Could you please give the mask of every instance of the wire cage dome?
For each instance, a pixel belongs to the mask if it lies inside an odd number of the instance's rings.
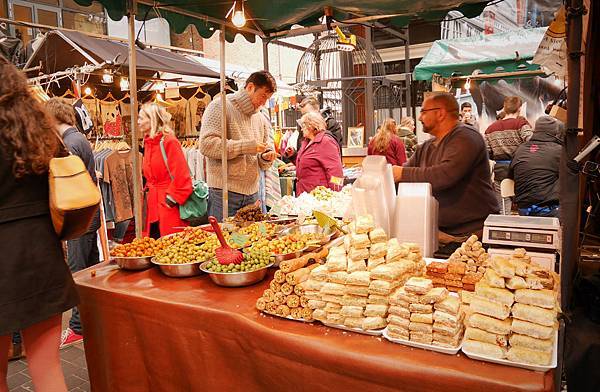
[[[319,95],[323,108],[330,108],[334,116],[342,125],[343,129],[366,123],[365,111],[368,97],[367,88],[372,88],[373,107],[375,111],[379,109],[389,109],[390,114],[392,108],[398,107],[401,100],[401,91],[394,87],[393,83],[385,78],[385,71],[383,62],[377,51],[373,46],[367,51],[366,39],[357,36],[356,49],[352,51],[339,50],[337,46],[338,36],[334,33],[327,33],[317,39],[306,49],[299,62],[296,75],[296,85],[302,95]],[[367,60],[370,56],[372,76],[367,78]],[[374,117],[374,123],[380,122],[377,113]],[[346,131],[343,138],[346,142]]]

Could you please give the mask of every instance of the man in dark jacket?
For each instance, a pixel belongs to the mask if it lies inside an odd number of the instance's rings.
[[[57,124],[57,130],[61,135],[65,144],[71,153],[81,158],[94,182],[96,182],[95,163],[92,149],[90,143],[83,134],[76,129],[76,121],[75,110],[67,100],[60,98],[51,98],[45,106],[49,114],[54,117]],[[86,234],[78,238],[67,241],[67,262],[72,272],[76,272],[97,264],[99,260],[99,253],[97,245],[97,231],[100,226],[100,216],[97,212]],[[63,332],[61,340],[61,348],[78,342],[83,339],[82,330],[78,309],[74,308],[68,328]]]
[[[488,156],[483,138],[473,127],[459,122],[459,106],[453,95],[446,93],[434,93],[423,102],[419,118],[425,131],[434,137],[418,146],[414,154],[404,166],[393,166],[394,178],[396,182],[427,182],[431,184],[433,195],[439,203],[438,223],[440,244],[447,244],[451,242],[462,242],[474,233],[481,237],[485,220],[489,214],[495,214],[499,210],[492,186]]]
[[[515,200],[518,206],[520,215],[550,216],[558,217],[559,199],[559,184],[558,179],[561,153],[562,149],[562,135],[564,127],[562,122],[550,116],[542,116],[536,121],[533,135],[530,140],[519,146],[515,153],[510,166],[508,176],[515,180]]]

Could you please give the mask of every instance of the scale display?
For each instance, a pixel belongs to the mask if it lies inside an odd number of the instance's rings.
[[[548,245],[552,244],[554,240],[554,234],[536,233],[532,233],[513,231],[506,230],[490,229],[489,232],[489,239],[492,240],[511,241],[523,243],[537,244],[544,245]]]

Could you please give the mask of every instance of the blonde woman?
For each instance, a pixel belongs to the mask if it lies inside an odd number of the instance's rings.
[[[368,149],[368,155],[378,155],[385,156],[388,163],[397,166],[402,166],[406,161],[406,153],[404,145],[401,139],[396,133],[396,123],[394,119],[387,118],[373,139],[369,142]]]
[[[343,171],[341,159],[339,153],[339,146],[333,136],[326,132],[327,125],[325,121],[318,112],[310,112],[303,115],[300,122],[304,139],[296,157],[296,172],[297,176],[296,195],[311,191],[318,186],[324,186],[332,189],[336,189],[335,178],[343,179]]]
[[[147,201],[146,206],[146,223],[144,229],[144,235],[156,238],[179,231],[181,227],[188,226],[186,222],[181,220],[178,207],[186,202],[193,189],[188,165],[180,144],[170,127],[171,115],[162,107],[154,103],[147,103],[141,107],[138,119],[138,127],[144,136],[143,174],[146,180]],[[165,158],[161,149],[161,140],[164,147]]]

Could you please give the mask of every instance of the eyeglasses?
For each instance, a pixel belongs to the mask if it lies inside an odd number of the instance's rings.
[[[436,107],[436,108],[425,109],[421,109],[420,113],[424,113],[435,110],[439,110],[443,108],[439,107]]]

